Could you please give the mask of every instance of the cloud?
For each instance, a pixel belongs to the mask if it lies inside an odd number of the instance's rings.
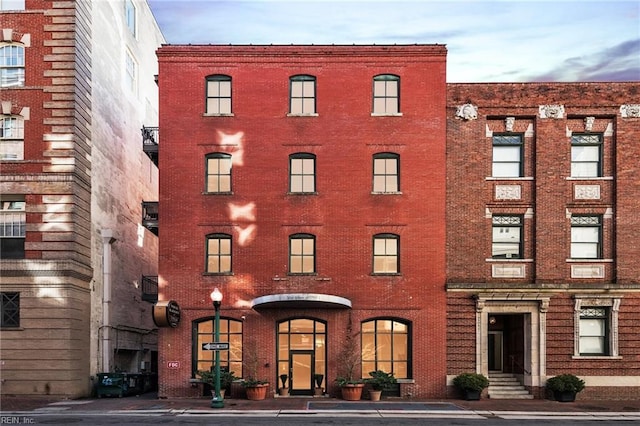
[[[579,81],[591,82],[602,81],[640,81],[640,38],[626,41],[614,46],[606,48],[589,55],[568,58],[556,67],[545,73],[531,76],[530,80],[547,82],[560,81],[574,82]]]

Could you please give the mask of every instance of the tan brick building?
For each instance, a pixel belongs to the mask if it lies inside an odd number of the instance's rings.
[[[3,7],[16,9],[0,11],[2,25],[0,45],[2,52],[0,101],[2,126],[0,137],[0,292],[2,299],[0,358],[1,389],[2,394],[29,395],[45,394],[72,397],[88,395],[97,371],[130,370],[150,369],[158,347],[149,303],[141,301],[141,277],[157,275],[157,237],[142,226],[142,201],[157,201],[158,169],[143,151],[140,134],[141,126],[157,124],[156,49],[164,40],[145,1],[58,2],[29,0],[0,3]]]

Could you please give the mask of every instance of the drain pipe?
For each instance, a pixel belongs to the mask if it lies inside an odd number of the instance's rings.
[[[111,355],[112,351],[111,344],[111,316],[110,312],[112,291],[112,259],[111,261],[112,249],[111,244],[116,241],[114,237],[112,229],[103,229],[101,233],[103,244],[103,286],[102,309],[102,372],[111,372]]]

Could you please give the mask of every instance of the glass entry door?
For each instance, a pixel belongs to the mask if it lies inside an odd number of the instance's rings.
[[[309,351],[291,350],[289,362],[290,368],[290,395],[313,395],[314,389],[314,383],[313,379],[314,369],[314,351]]]

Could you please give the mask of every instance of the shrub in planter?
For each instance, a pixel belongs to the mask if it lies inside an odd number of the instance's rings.
[[[397,383],[397,379],[393,375],[393,373],[387,373],[381,370],[377,370],[369,372],[370,378],[364,379],[364,382],[372,387],[372,390],[370,390],[370,398],[372,401],[376,401],[380,399],[382,391],[389,386]]]
[[[561,374],[548,379],[546,383],[546,388],[552,392],[553,392],[555,400],[562,402],[570,402],[575,401],[576,394],[583,390],[585,386],[585,382],[583,380],[572,374]]]
[[[466,400],[479,400],[483,389],[489,386],[489,380],[484,375],[476,373],[462,373],[454,378],[453,383],[464,395]]]

